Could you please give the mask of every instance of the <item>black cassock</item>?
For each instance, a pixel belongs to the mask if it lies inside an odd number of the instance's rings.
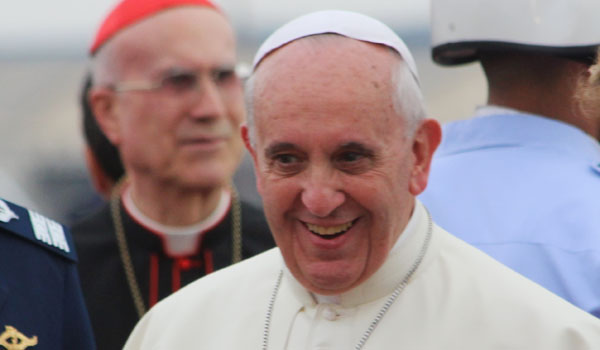
[[[72,230],[79,257],[79,272],[83,291],[99,350],[121,349],[139,319],[120,257],[109,204],[106,204],[97,212],[73,226]],[[184,257],[173,257],[166,254],[160,235],[147,229],[129,216],[121,202],[120,209],[128,246],[138,284],[146,309],[180,288],[209,273],[232,264],[232,235],[231,208],[223,220],[204,233],[195,253]],[[262,211],[242,201],[242,258],[247,258],[274,247],[274,243]]]

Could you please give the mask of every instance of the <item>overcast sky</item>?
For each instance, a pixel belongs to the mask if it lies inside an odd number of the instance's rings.
[[[100,21],[117,1],[109,0],[0,0],[0,54],[6,54],[15,51],[28,51],[32,49],[58,51],[62,50],[71,51],[84,49],[92,37]],[[362,12],[377,18],[389,25],[398,28],[406,28],[425,27],[428,22],[429,0],[376,0],[372,1],[356,0],[217,0],[230,16],[235,24],[242,27],[258,30],[279,25],[299,15],[320,9],[344,9]]]

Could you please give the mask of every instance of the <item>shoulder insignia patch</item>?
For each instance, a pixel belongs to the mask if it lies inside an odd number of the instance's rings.
[[[7,201],[0,199],[0,232],[7,231],[27,239],[40,245],[49,248],[53,251],[66,257],[71,260],[76,261],[76,255],[72,247],[72,240],[69,232],[64,226],[34,211],[19,206]]]
[[[28,210],[35,238],[45,243],[53,246],[69,254],[70,250],[67,242],[64,230],[61,224],[53,220],[49,219],[34,211]]]

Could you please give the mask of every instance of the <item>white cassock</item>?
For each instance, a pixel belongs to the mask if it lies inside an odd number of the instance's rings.
[[[353,349],[397,286],[405,277],[425,246],[426,251],[422,261],[403,290],[366,341],[363,349],[460,350],[600,350],[600,321],[533,283],[434,225],[427,245],[429,218],[423,206],[417,202],[413,216],[384,265],[367,281],[351,291],[335,297],[316,297],[303,288],[285,268],[280,251],[276,248],[198,280],[158,304],[139,322],[125,346],[125,350],[216,349],[261,349],[266,338],[269,349],[282,350]],[[274,301],[268,331],[265,337],[265,321],[270,301]],[[275,297],[274,290],[282,270],[283,277]]]

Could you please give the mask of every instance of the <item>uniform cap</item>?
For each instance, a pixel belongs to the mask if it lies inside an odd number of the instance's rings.
[[[123,29],[157,13],[166,9],[173,7],[189,5],[204,6],[216,9],[218,8],[208,0],[123,0],[111,11],[99,27],[94,40],[90,48],[90,54],[94,55],[101,46],[118,32]]]
[[[598,20],[600,9],[600,0],[543,0],[535,1],[513,0],[431,0],[432,56],[435,61],[441,64],[452,65],[478,60],[478,51],[516,51],[541,53],[581,60],[590,63],[595,55],[595,47],[600,44],[600,27]]]
[[[294,19],[281,27],[268,37],[258,50],[253,62],[254,71],[265,56],[288,43],[307,36],[330,33],[338,34],[353,39],[387,46],[399,53],[408,66],[415,79],[418,81],[418,75],[416,65],[413,57],[405,44],[391,29],[381,22],[370,17],[354,12],[338,10],[328,10],[311,13]]]

